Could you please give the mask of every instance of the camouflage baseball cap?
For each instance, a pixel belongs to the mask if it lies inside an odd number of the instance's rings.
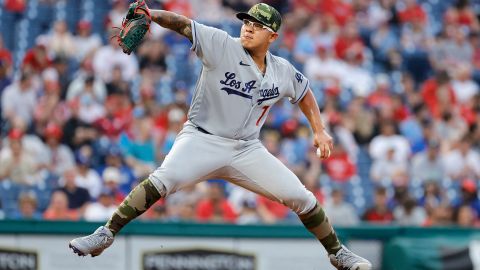
[[[281,25],[281,16],[279,12],[274,8],[264,3],[260,3],[255,5],[246,13],[243,12],[235,14],[239,20],[248,19],[256,21],[266,26],[271,28],[273,31],[277,32]]]

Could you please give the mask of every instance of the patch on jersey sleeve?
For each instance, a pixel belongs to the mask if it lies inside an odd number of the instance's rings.
[[[301,73],[297,72],[296,71],[295,78],[299,84],[302,84],[303,82],[303,75]]]

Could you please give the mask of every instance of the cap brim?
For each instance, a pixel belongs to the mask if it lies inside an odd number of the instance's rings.
[[[241,13],[237,13],[236,16],[239,20],[249,19],[249,20],[263,24],[263,23],[258,20],[254,17],[250,15],[249,14],[244,12],[239,12]]]

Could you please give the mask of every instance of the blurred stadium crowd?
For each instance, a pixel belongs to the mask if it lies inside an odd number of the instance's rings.
[[[332,158],[320,163],[313,150],[308,123],[298,108],[285,101],[273,108],[262,132],[262,141],[270,151],[291,168],[324,205],[332,223],[339,225],[355,225],[361,222],[423,226],[445,225],[478,226],[480,221],[479,181],[480,175],[480,1],[454,0],[264,0],[283,13],[283,24],[279,39],[271,51],[291,61],[309,78],[328,127],[336,142]],[[1,217],[11,219],[85,220],[98,221],[107,219],[134,185],[144,178],[162,162],[182,126],[201,65],[192,53],[188,39],[155,26],[134,55],[124,55],[116,43],[114,26],[119,26],[129,4],[128,0],[0,0],[0,84],[1,106],[0,191]],[[181,191],[158,203],[143,215],[143,219],[171,221],[230,222],[240,224],[298,222],[295,215],[282,205],[264,199],[217,179],[211,180]],[[174,11],[237,36],[241,26],[234,15],[236,11],[245,11],[258,0],[150,0],[149,7]]]

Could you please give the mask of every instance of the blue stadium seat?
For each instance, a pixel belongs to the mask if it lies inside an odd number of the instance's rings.
[[[80,19],[82,14],[82,8],[81,10],[83,0],[68,0],[66,1],[65,10],[66,14],[69,14],[65,17],[70,32],[74,32],[76,28],[77,23]]]
[[[17,201],[21,190],[21,186],[18,185],[7,179],[0,181],[0,194],[1,194],[0,198],[4,211],[6,217],[11,216],[17,209]]]

